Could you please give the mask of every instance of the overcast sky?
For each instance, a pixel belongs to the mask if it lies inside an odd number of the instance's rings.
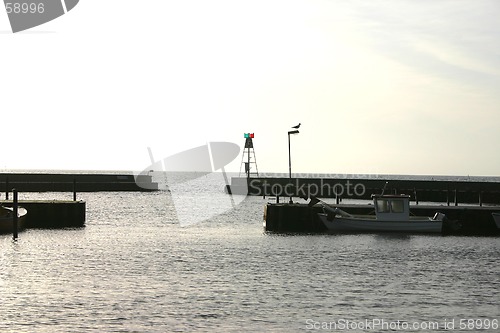
[[[147,146],[157,159],[213,141],[228,141],[243,145],[245,132],[255,132],[254,146],[260,172],[288,172],[287,130],[301,121],[300,134],[292,137],[292,172],[464,175],[500,175],[500,42],[500,1],[321,0],[181,1],[82,0],[73,10],[58,19],[23,33],[12,34],[5,11],[0,10],[0,108],[2,117],[0,169],[54,169],[141,170],[150,164]],[[238,172],[241,160],[239,156],[228,168]]]

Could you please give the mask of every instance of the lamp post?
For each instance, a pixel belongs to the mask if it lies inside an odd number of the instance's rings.
[[[290,135],[299,134],[299,132],[298,130],[294,130],[292,131],[288,131],[288,144],[289,162],[289,176],[290,182],[292,178],[291,173],[291,157],[290,140]],[[291,196],[290,199],[289,203],[293,203],[292,198]]]

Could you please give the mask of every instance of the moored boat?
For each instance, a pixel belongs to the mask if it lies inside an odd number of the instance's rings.
[[[411,216],[409,208],[410,195],[372,195],[375,211],[375,215],[352,215],[338,208],[323,203],[323,213],[318,213],[319,217],[329,231],[336,232],[392,232],[415,233],[441,233],[443,224],[446,217],[443,213],[436,213],[434,217],[418,216]]]
[[[0,234],[13,233],[13,223],[14,213],[12,207],[8,207],[0,206]],[[17,223],[18,227],[18,231],[24,229],[26,216],[28,211],[22,207],[18,207],[18,221]]]

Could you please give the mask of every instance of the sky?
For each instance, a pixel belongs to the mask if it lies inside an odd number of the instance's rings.
[[[0,10],[0,100],[2,148],[0,170],[25,169],[88,170],[142,170],[150,164],[149,146],[155,159],[162,159],[176,153],[214,141],[228,141],[244,146],[244,132],[255,133],[254,146],[259,172],[288,172],[288,152],[287,131],[300,122],[300,133],[291,137],[292,172],[297,173],[449,175],[499,176],[500,112],[500,3],[496,0],[443,0],[427,1],[405,0],[287,0],[218,1],[116,0],[96,1],[82,0],[72,11],[52,21],[24,32],[13,34],[5,11]],[[225,170],[239,171],[242,157],[237,157]]]

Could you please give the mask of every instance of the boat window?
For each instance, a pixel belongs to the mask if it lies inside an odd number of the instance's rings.
[[[392,212],[396,213],[400,213],[404,212],[404,204],[403,200],[392,200],[391,203],[391,208]]]
[[[389,212],[389,207],[388,200],[385,200],[379,199],[376,201],[377,207],[377,211],[380,213],[385,213]]]

